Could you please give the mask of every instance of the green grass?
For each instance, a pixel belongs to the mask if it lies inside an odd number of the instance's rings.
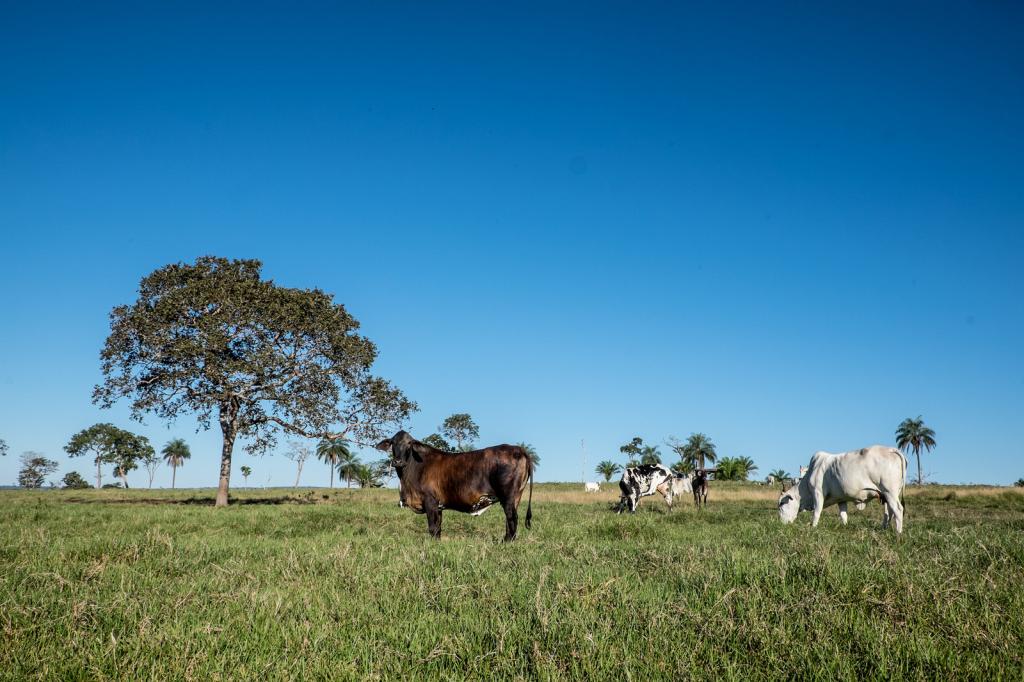
[[[575,485],[541,484],[534,495],[534,529],[503,545],[500,509],[476,518],[446,512],[442,542],[426,539],[425,518],[397,507],[395,491],[239,491],[230,509],[212,509],[213,491],[85,491],[0,493],[0,678],[121,679],[771,679],[814,678],[1021,679],[1024,674],[1024,494],[987,489],[931,488],[907,496],[907,532],[900,538],[878,529],[882,509],[874,503],[841,528],[834,507],[812,533],[806,513],[793,526],[781,526],[774,512],[775,490],[712,483],[711,506],[698,514],[688,502],[672,511],[648,497],[635,516],[611,514],[612,487],[588,497]]]

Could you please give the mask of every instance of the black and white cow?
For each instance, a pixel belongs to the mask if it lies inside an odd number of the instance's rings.
[[[652,495],[659,492],[664,498],[670,509],[675,496],[691,491],[690,477],[677,475],[662,464],[653,465],[645,464],[635,467],[626,468],[619,483],[621,495],[617,509],[617,513],[621,513],[626,509],[634,513],[641,497]]]

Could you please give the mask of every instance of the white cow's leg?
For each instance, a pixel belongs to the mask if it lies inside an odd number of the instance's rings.
[[[814,506],[812,518],[812,527],[816,527],[819,523],[820,517],[824,508],[824,498],[822,494],[816,491],[814,498]]]
[[[890,493],[885,497],[889,503],[888,506],[890,510],[889,515],[897,533],[902,533],[903,525],[903,506],[896,495]]]
[[[881,498],[883,509],[882,530],[887,529],[889,525],[891,517],[892,511],[890,506],[885,495],[882,495]]]
[[[839,512],[842,525],[847,525],[848,520],[847,507],[847,503],[843,502],[838,504]]]

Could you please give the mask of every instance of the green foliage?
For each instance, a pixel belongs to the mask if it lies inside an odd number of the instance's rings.
[[[747,481],[752,473],[759,468],[749,457],[721,457],[717,464],[717,472],[715,475],[716,480],[741,481]]]
[[[773,477],[779,482],[788,480],[788,479],[792,478],[791,474],[782,469],[775,469],[767,475]]]
[[[660,464],[662,460],[660,451],[657,446],[645,445],[641,448],[640,457],[640,464],[655,465]]]
[[[679,474],[687,475],[693,472],[694,466],[692,462],[684,459],[680,459],[673,465],[670,468],[674,471]]]
[[[317,444],[316,453],[318,458],[329,465],[331,471],[330,488],[334,488],[334,472],[341,462],[348,462],[354,460],[355,456],[350,448],[350,443],[344,439],[323,439]]]
[[[693,433],[686,441],[682,441],[671,435],[668,440],[669,447],[679,455],[682,465],[689,471],[699,468],[704,469],[706,462],[715,462],[717,458],[715,446],[708,436],[702,433]]]
[[[0,456],[6,456],[9,450],[9,446],[4,439],[0,439]]]
[[[352,466],[352,479],[357,483],[360,488],[378,488],[384,486],[384,479],[390,467],[389,462],[385,460],[379,462],[368,464],[356,461]]]
[[[422,440],[422,442],[436,449],[448,452],[453,452],[454,448],[439,434],[433,433]]]
[[[107,408],[122,398],[130,400],[132,415],[139,420],[146,412],[171,421],[184,413],[195,413],[202,428],[208,428],[216,415],[223,435],[218,506],[227,505],[231,457],[236,437],[246,438],[246,450],[260,454],[275,446],[278,430],[307,437],[349,437],[369,443],[382,437],[386,427],[400,424],[417,407],[396,388],[369,371],[378,351],[371,341],[357,333],[359,323],[329,295],[317,289],[286,288],[261,277],[261,263],[256,260],[232,260],[205,255],[192,264],[176,263],[156,270],[141,281],[136,302],[116,307],[111,314],[111,331],[101,353],[104,382],[94,389],[93,401]]]
[[[517,445],[525,450],[531,461],[535,470],[539,466],[541,459],[538,454],[535,447],[524,442],[517,443]]]
[[[64,489],[88,489],[92,486],[76,471],[71,471],[64,475],[61,484]]]
[[[340,490],[324,496],[279,489],[243,491],[228,514],[209,514],[211,491],[8,492],[0,496],[0,595],[3,629],[0,677],[13,680],[213,680],[619,680],[628,676],[646,680],[1011,680],[1024,678],[1024,533],[1024,496],[1017,489],[980,497],[960,488],[954,502],[943,501],[948,489],[909,491],[911,519],[902,538],[878,530],[882,508],[873,503],[842,527],[833,506],[813,533],[806,513],[792,526],[781,526],[774,511],[775,489],[756,499],[732,499],[726,495],[755,487],[725,482],[712,487],[713,504],[699,513],[689,505],[644,504],[636,514],[618,516],[606,510],[617,489],[584,496],[578,485],[536,485],[533,524],[512,546],[493,541],[505,524],[498,508],[476,517],[445,511],[443,541],[428,540],[423,516],[398,508],[396,490]]]
[[[1016,481],[1015,481],[1014,485],[1017,487],[1024,487],[1024,478],[1021,478]]]
[[[252,473],[252,468],[246,465],[240,466],[240,471],[243,477],[244,484],[247,484],[247,479]]]
[[[916,419],[907,418],[899,424],[895,433],[897,445],[901,450],[910,450],[915,454],[918,472],[917,481],[918,486],[923,484],[923,477],[920,460],[920,454],[922,450],[929,452],[936,446],[935,432],[924,424],[920,414]]]
[[[454,441],[457,449],[461,451],[471,450],[474,442],[479,436],[479,428],[468,413],[456,413],[446,418],[439,429],[442,436],[449,441]]]
[[[112,464],[115,468],[114,475],[124,479],[129,471],[136,469],[139,461],[155,455],[154,450],[147,438],[117,427],[109,423],[97,423],[75,434],[64,448],[70,457],[74,457],[91,455],[97,467],[96,478],[96,486],[100,488],[102,464]]]
[[[161,452],[166,463],[172,467],[179,467],[183,465],[186,460],[190,459],[191,455],[190,447],[184,439],[178,438],[170,440],[166,443]]]
[[[627,467],[633,467],[639,465],[639,459],[642,453],[644,445],[642,437],[634,437],[630,442],[623,445],[619,448],[620,452],[627,456]]]
[[[58,463],[45,457],[40,452],[28,451],[21,455],[20,461],[22,466],[18,474],[18,485],[24,488],[35,489],[41,488],[44,484],[46,477],[56,471]]]
[[[595,468],[595,473],[600,476],[603,476],[605,482],[610,481],[612,477],[621,471],[622,469],[621,465],[609,460],[600,461]]]

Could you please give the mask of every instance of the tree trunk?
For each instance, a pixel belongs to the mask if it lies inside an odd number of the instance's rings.
[[[294,486],[296,489],[299,485],[300,477],[304,462],[299,461],[297,465],[297,475],[296,480]]]
[[[917,463],[917,469],[918,473],[917,480],[917,485],[920,486],[922,485],[922,474],[920,460],[920,455],[919,450],[915,450],[915,454]]]
[[[237,418],[239,406],[236,398],[221,404],[219,419],[222,428],[223,440],[219,484],[214,507],[227,507],[229,499],[228,494],[231,469],[231,461],[234,443],[237,432]]]
[[[176,479],[176,471],[177,465],[172,462],[172,491],[175,487]]]
[[[101,480],[101,461],[97,456],[96,463],[97,468],[96,475],[96,489],[102,489]]]
[[[331,467],[330,488],[333,489],[334,485],[334,477],[335,463],[333,459],[330,466]]]

